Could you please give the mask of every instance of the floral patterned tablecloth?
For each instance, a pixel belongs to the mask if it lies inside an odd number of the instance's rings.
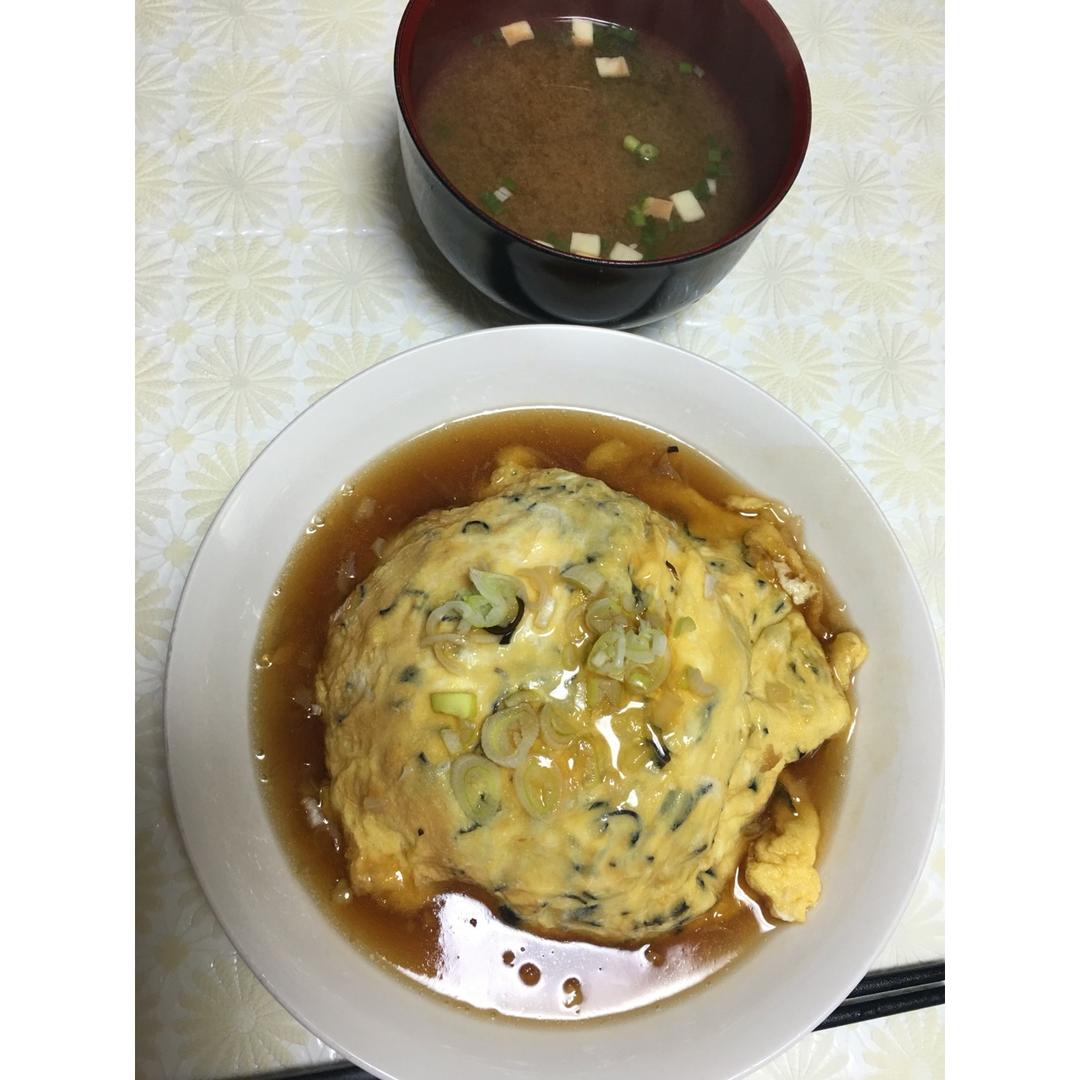
[[[136,659],[137,1063],[141,1077],[223,1077],[328,1060],[334,1056],[263,991],[216,923],[189,868],[172,813],[163,761],[162,679],[169,632],[184,578],[211,515],[261,447],[305,406],[352,374],[413,344],[512,320],[460,281],[423,236],[408,201],[398,158],[390,60],[401,0],[136,0]],[[777,0],[810,69],[814,106],[812,145],[799,181],[733,275],[695,307],[639,332],[679,345],[747,376],[799,412],[850,462],[881,503],[907,549],[941,630],[943,542],[943,8],[933,0]],[[938,1008],[808,1036],[757,1076],[761,1078],[926,1077],[944,1074],[943,1009]],[[903,924],[880,957],[882,966],[943,955],[943,845],[941,832]]]

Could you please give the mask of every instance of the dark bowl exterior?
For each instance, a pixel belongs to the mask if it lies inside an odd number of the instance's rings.
[[[632,264],[590,259],[557,252],[512,232],[471,205],[439,171],[412,124],[414,44],[424,15],[473,17],[489,5],[483,0],[412,0],[403,16],[395,51],[394,68],[399,114],[399,137],[407,184],[418,215],[438,249],[465,279],[489,298],[527,319],[628,329],[661,319],[690,305],[712,290],[734,267],[795,180],[805,155],[810,125],[810,100],[807,76],[796,47],[776,13],[762,0],[688,0],[682,6],[699,21],[711,13],[721,17],[726,32],[750,33],[754,40],[744,51],[746,80],[753,80],[764,48],[781,86],[757,126],[774,147],[783,135],[782,156],[775,164],[777,179],[764,202],[740,230],[707,248],[672,258]],[[639,0],[592,0],[587,13],[575,6],[575,12],[640,26],[666,22],[669,40],[676,40],[686,24],[672,19],[680,4]],[[540,15],[565,12],[563,4],[534,0],[526,13]],[[764,123],[779,109],[784,113],[782,126]]]
[[[527,319],[621,328],[640,326],[673,313],[703,297],[733,268],[760,229],[760,225],[722,247],[691,258],[646,264],[623,264],[594,260],[580,260],[533,245],[494,225],[461,201],[432,170],[401,120],[400,139],[406,179],[417,213],[438,249],[463,277],[488,297]]]

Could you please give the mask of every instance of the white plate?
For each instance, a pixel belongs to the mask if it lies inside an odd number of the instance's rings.
[[[165,706],[169,771],[180,826],[194,867],[211,905],[239,952],[274,995],[317,1036],[371,1071],[396,1080],[485,1077],[650,1080],[657,1075],[729,1078],[758,1066],[819,1023],[863,975],[899,920],[926,857],[936,817],[944,762],[940,665],[926,607],[897,541],[867,491],[828,446],[786,408],[736,375],[674,347],[618,332],[566,326],[520,326],[485,331],[421,346],[357,375],[307,410],[267,447],[233,490],[207,533],[184,589],[170,649]],[[788,504],[805,521],[807,545],[821,560],[869,645],[871,656],[857,678],[860,710],[840,812],[822,864],[823,896],[806,925],[773,934],[749,959],[708,986],[651,1011],[598,1022],[538,1025],[504,1022],[444,1003],[397,977],[344,941],[293,874],[274,834],[258,789],[249,736],[249,679],[259,620],[282,566],[312,515],[349,475],[402,440],[447,421],[490,410],[539,405],[581,407],[641,421],[703,451],[754,487]]]

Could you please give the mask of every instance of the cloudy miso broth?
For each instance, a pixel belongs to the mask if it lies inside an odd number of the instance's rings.
[[[568,251],[574,234],[600,238],[598,251],[575,245],[575,252],[608,258],[617,243],[616,257],[655,259],[686,253],[713,244],[742,223],[761,194],[740,118],[710,73],[650,34],[591,22],[592,44],[574,45],[571,20],[542,19],[527,24],[534,37],[509,46],[499,29],[447,45],[446,54],[428,81],[419,104],[418,129],[433,160],[462,195],[509,230]],[[622,60],[626,73],[604,77],[596,63]]]
[[[330,617],[342,600],[374,567],[381,544],[428,510],[471,503],[503,448],[520,444],[535,450],[543,463],[587,474],[586,459],[598,444],[617,437],[634,449],[633,459],[606,481],[653,503],[655,509],[681,522],[679,506],[656,499],[655,475],[679,475],[688,487],[713,501],[748,490],[706,459],[649,428],[581,412],[525,409],[456,422],[403,445],[353,478],[315,515],[282,574],[264,617],[253,668],[252,752],[271,818],[295,871],[344,935],[353,943],[420,984],[463,1003],[517,1017],[540,1020],[596,1018],[653,1003],[705,980],[750,951],[772,925],[738,875],[713,911],[671,934],[625,948],[532,934],[489,897],[467,887],[447,890],[413,914],[403,914],[349,889],[344,859],[320,813],[320,790],[326,778],[323,721],[312,707],[314,674],[324,648]],[[827,835],[843,768],[845,738],[836,737],[789,769],[807,782]],[[825,607],[824,636],[844,627],[842,607],[831,597]]]

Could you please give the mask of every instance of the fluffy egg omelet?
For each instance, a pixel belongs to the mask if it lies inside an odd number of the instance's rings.
[[[481,499],[467,506],[427,513],[387,544],[378,566],[334,615],[315,687],[325,727],[330,805],[343,835],[350,879],[355,890],[412,909],[449,885],[471,883],[493,895],[506,917],[538,928],[617,941],[634,941],[670,930],[711,909],[745,856],[749,881],[780,919],[801,921],[821,889],[813,866],[818,842],[818,817],[801,791],[769,804],[784,768],[848,726],[852,713],[844,690],[866,650],[854,633],[839,634],[825,649],[798,609],[815,589],[795,554],[748,515],[746,537],[709,541],[595,477],[531,466],[527,456],[506,455]]]

